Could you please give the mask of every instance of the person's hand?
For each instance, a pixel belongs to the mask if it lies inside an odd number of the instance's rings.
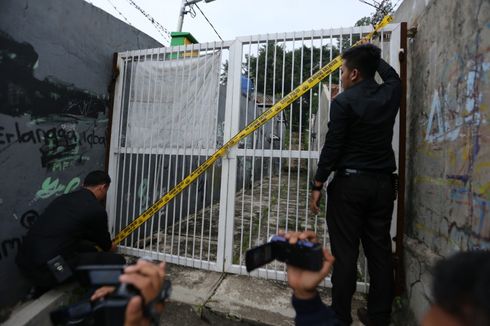
[[[164,282],[165,274],[165,263],[161,263],[158,265],[152,263],[145,260],[139,259],[137,264],[126,267],[123,274],[119,277],[119,282],[131,284],[140,290],[141,296],[134,296],[128,303],[125,314],[125,326],[140,325],[150,325],[150,320],[143,315],[143,305],[148,303],[155,299],[160,292]],[[160,314],[163,310],[163,303],[158,303],[156,309]]]
[[[162,289],[165,277],[165,263],[163,262],[158,265],[145,260],[139,259],[137,264],[128,266],[124,269],[124,274],[120,275],[119,282],[131,284],[140,291],[141,295],[132,297],[128,303],[125,313],[125,326],[140,325],[150,325],[150,320],[144,315],[143,306],[155,299]],[[91,301],[95,301],[102,298],[115,291],[116,287],[112,286],[103,286],[96,290],[91,297]],[[161,313],[164,307],[163,303],[158,303],[155,308],[157,313]]]
[[[136,325],[150,325],[150,321],[145,317],[142,309],[143,305],[142,298],[139,296],[135,296],[130,299],[126,308],[125,315],[125,326]],[[112,286],[104,286],[97,289],[91,297],[90,300],[95,301],[102,298],[115,291],[116,287]]]
[[[320,210],[319,205],[322,195],[321,191],[312,191],[310,197],[310,209],[313,214],[318,214]]]
[[[112,245],[110,249],[110,252],[115,252],[117,249],[117,244],[113,241],[112,240]]]
[[[144,300],[145,304],[151,301],[159,294],[164,282],[165,272],[165,263],[163,262],[158,265],[140,258],[136,264],[128,266],[124,269],[124,274],[120,275],[119,280],[122,283],[126,283],[131,284],[140,290]]]
[[[125,315],[125,321],[124,325],[127,326],[150,326],[151,324],[150,320],[145,316],[142,308],[143,304],[142,297],[140,296],[133,296],[130,300],[126,308]]]
[[[316,288],[321,281],[329,274],[335,259],[330,253],[328,249],[324,248],[323,250],[324,258],[322,269],[319,271],[308,271],[294,266],[288,265],[287,268],[288,284],[293,289],[295,298],[306,300],[314,298],[316,295]],[[318,242],[316,234],[312,231],[306,231],[304,232],[289,232],[286,234],[282,233],[289,242],[291,244],[296,244],[298,240],[306,240],[317,243]]]
[[[90,299],[91,301],[95,301],[106,296],[111,293],[115,291],[116,287],[114,286],[104,286],[99,288],[92,294],[92,295]]]

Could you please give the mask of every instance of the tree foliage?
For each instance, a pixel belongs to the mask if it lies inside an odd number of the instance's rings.
[[[247,56],[243,70],[245,75],[252,79],[254,82],[256,92],[271,96],[275,96],[276,100],[289,93],[316,72],[324,65],[339,54],[339,49],[335,46],[325,45],[321,47],[309,47],[304,45],[299,48],[289,50],[282,44],[271,41],[259,47],[257,56]],[[310,103],[314,114],[318,106],[318,94],[312,94],[312,96],[302,96],[302,102],[297,101],[293,104],[292,123],[294,131],[298,130],[301,122],[302,127],[306,126],[308,119]],[[332,74],[332,84],[338,84],[338,74]],[[332,50],[330,55],[330,46]]]
[[[333,43],[319,47],[302,45],[302,47],[291,49],[280,42],[270,41],[261,45],[258,50],[256,55],[245,55],[245,61],[242,65],[242,74],[253,81],[255,92],[266,95],[275,96],[276,101],[294,89],[331,60],[360,39],[360,35],[353,34],[336,39]],[[296,100],[293,104],[292,121],[293,130],[297,131],[300,127],[305,128],[308,121],[310,102],[314,114],[318,106],[318,95],[313,92],[312,96],[303,96],[301,102]],[[377,9],[371,16],[360,18],[354,26],[376,25],[386,14],[393,12],[393,6],[391,0],[384,0],[378,1],[372,0],[371,5]],[[223,71],[220,77],[221,83],[227,84],[228,62],[223,65]],[[331,76],[332,84],[339,84],[339,74],[334,72]],[[302,105],[303,110],[299,110]],[[361,1],[367,3],[369,1]]]
[[[375,25],[379,23],[387,14],[391,14],[394,10],[394,6],[391,0],[381,0],[381,2],[374,0],[369,1],[365,0],[359,0],[362,2],[369,5],[375,9],[371,16],[367,16],[360,19],[355,23],[355,26],[362,26]]]
[[[321,49],[317,47],[312,48],[305,46],[292,50],[288,50],[282,45],[271,41],[259,48],[258,57],[252,56],[246,58],[247,63],[244,72],[254,80],[258,92],[271,95],[276,94],[287,94],[317,71],[324,65],[330,61],[330,46],[323,46]],[[332,58],[340,54],[335,45],[332,49]],[[338,83],[338,78],[332,82]]]

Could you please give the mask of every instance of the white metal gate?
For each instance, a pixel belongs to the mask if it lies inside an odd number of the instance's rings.
[[[112,234],[119,231],[186,176],[225,142],[347,47],[372,30],[369,26],[293,33],[258,35],[238,38],[233,41],[219,42],[118,53],[119,76],[116,87],[110,151],[109,172],[114,181],[108,195],[108,209]],[[326,132],[330,100],[341,88],[339,71],[303,95],[287,109],[236,145],[210,169],[122,243],[121,251],[141,257],[147,255],[170,262],[204,269],[245,274],[244,259],[246,250],[265,241],[280,229],[291,230],[314,229],[328,245],[324,205],[318,216],[312,216],[308,209],[309,181],[313,175]],[[398,69],[398,52],[400,45],[399,25],[388,25],[375,41],[382,49],[384,58]],[[251,274],[281,280],[285,278],[285,266],[275,262]],[[365,290],[368,281],[365,260],[360,258],[358,288]],[[398,127],[395,128],[394,148],[398,147]]]

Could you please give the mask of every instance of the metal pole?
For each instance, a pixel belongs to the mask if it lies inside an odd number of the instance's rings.
[[[180,7],[179,17],[177,25],[177,32],[182,32],[184,16],[187,12],[186,11],[186,6],[189,6],[199,2],[204,1],[202,0],[182,0],[181,9]],[[207,3],[210,2],[215,1],[213,0],[203,0]]]
[[[185,8],[187,4],[187,2],[186,0],[182,0],[182,2],[179,13],[179,17],[177,25],[177,29],[176,30],[177,32],[181,32],[182,31],[184,16],[186,12],[185,13]]]
[[[405,276],[403,256],[403,243],[405,220],[405,205],[406,161],[406,136],[407,92],[407,62],[408,58],[407,47],[407,22],[401,22],[401,42],[400,47],[403,51],[400,55],[400,76],[402,83],[402,94],[400,106],[399,153],[399,179],[398,192],[397,215],[397,225],[395,261],[395,292],[399,297],[405,290]]]

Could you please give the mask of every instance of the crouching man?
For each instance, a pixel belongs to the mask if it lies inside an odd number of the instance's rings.
[[[125,264],[125,259],[120,255],[110,252],[115,250],[115,245],[112,243],[108,229],[108,218],[105,210],[101,203],[106,197],[111,180],[108,174],[102,171],[92,171],[85,178],[82,188],[71,193],[62,195],[54,200],[49,204],[25,237],[15,261],[23,274],[32,281],[35,287],[31,295],[36,297],[69,278],[71,274],[69,269],[73,270],[80,265],[117,264]],[[98,253],[96,246],[104,251]]]

